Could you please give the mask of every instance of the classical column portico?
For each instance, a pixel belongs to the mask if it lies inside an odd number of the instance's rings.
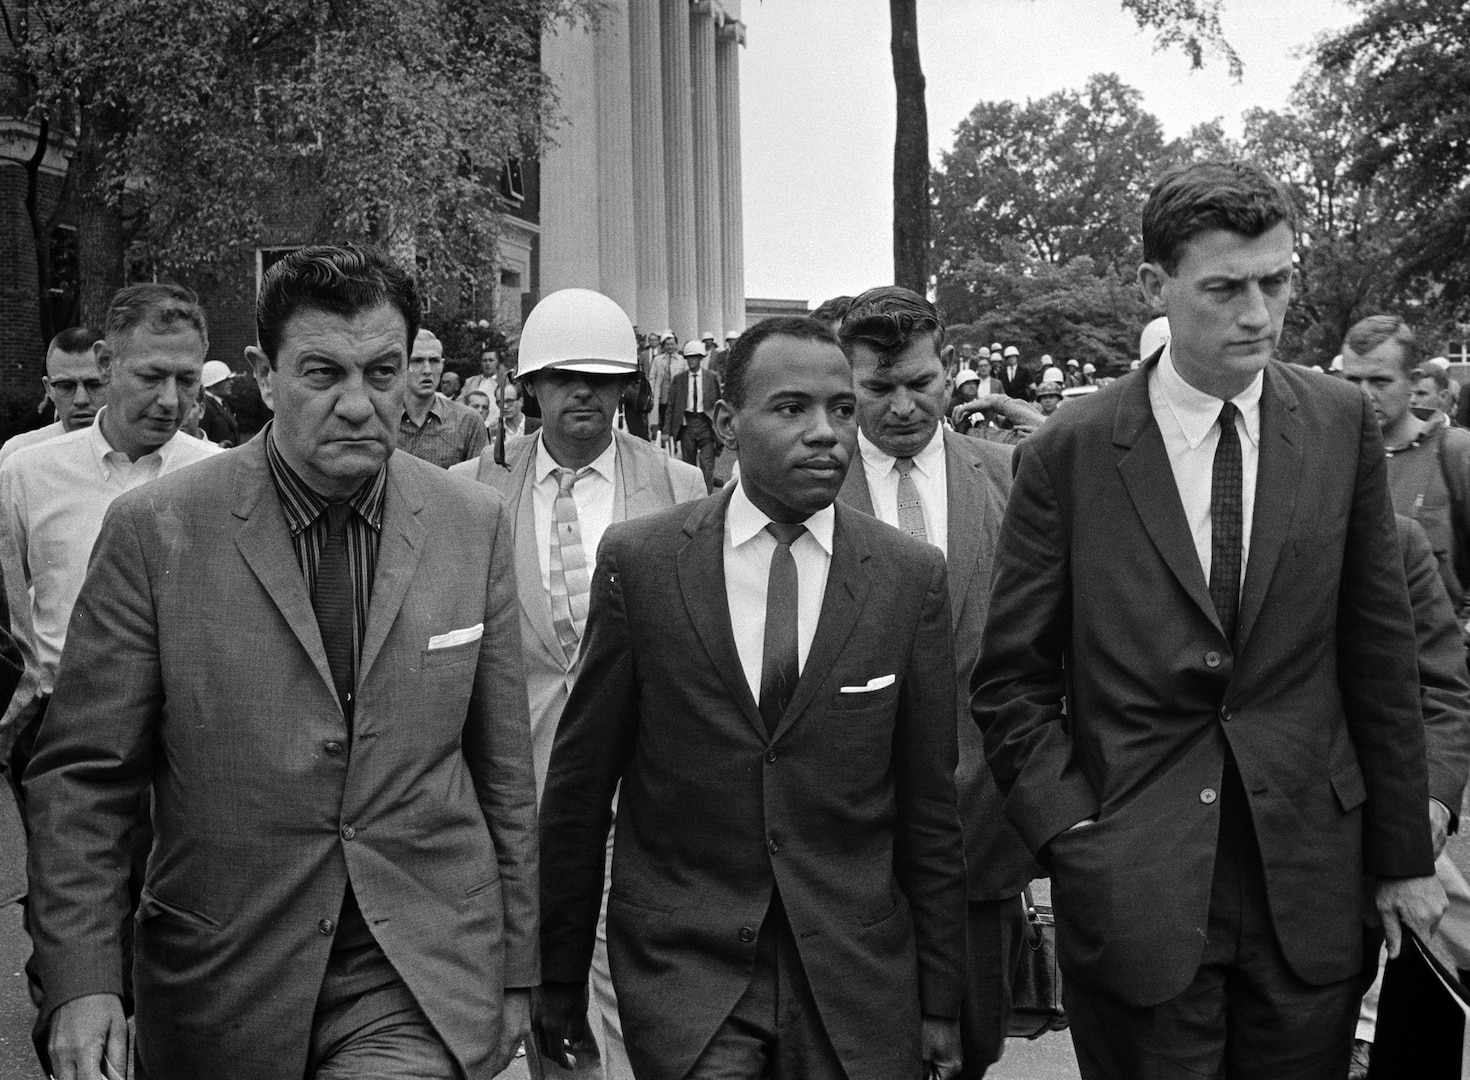
[[[628,0],[629,24],[629,67],[631,79],[631,129],[635,259],[637,279],[637,323],[643,332],[659,332],[670,324],[662,86],[663,88],[659,0]]]
[[[745,307],[743,251],[743,208],[741,148],[739,59],[744,39],[744,27],[739,21],[729,20],[720,29],[716,47],[718,142],[720,183],[723,331],[742,331],[745,327]]]
[[[601,291],[622,306],[634,322],[638,323],[635,247],[633,148],[629,135],[632,128],[632,90],[630,69],[629,10],[627,0],[615,0],[604,8],[595,38],[595,60],[598,226],[598,248]]]
[[[570,119],[555,132],[555,145],[548,148],[542,159],[541,212],[541,294],[568,287],[601,288],[599,245],[599,197],[596,185],[588,181],[598,176],[597,110],[595,80],[590,77],[595,65],[595,38],[584,25],[561,22],[542,36],[542,66],[558,88],[559,104]]]
[[[699,334],[697,296],[693,138],[692,122],[689,0],[660,0],[663,68],[663,112],[669,284],[670,325],[682,341]]]
[[[714,10],[710,0],[699,0],[691,6],[691,86],[695,213],[696,269],[699,331],[713,333],[717,341],[723,338],[723,315],[721,235],[721,188],[716,78],[716,30]]]

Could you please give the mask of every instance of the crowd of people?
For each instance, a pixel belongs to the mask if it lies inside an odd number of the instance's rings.
[[[37,1055],[54,1077],[267,1078],[491,1078],[521,1052],[534,1078],[980,1078],[1002,1054],[1029,923],[1023,890],[1050,876],[1073,1047],[1086,1080],[1212,1076],[1337,1080],[1367,1075],[1381,959],[1400,955],[1411,931],[1458,969],[1470,968],[1470,889],[1445,854],[1470,768],[1470,441],[1453,384],[1400,318],[1374,315],[1351,328],[1333,377],[1272,360],[1290,295],[1296,211],[1280,184],[1250,166],[1218,162],[1169,171],[1144,206],[1141,289],[1156,312],[1133,372],[1113,381],[1078,360],[1029,364],[1016,346],[950,347],[942,314],[920,294],[886,285],[717,340],[640,334],[617,303],[589,289],[559,290],[536,304],[510,357],[489,351],[472,377],[449,373],[410,276],[374,248],[316,245],[285,256],[263,276],[248,364],[272,419],[246,439],[210,360],[207,315],[187,288],[154,282],[121,289],[100,328],[65,330],[49,346],[44,384],[57,420],[0,447],[0,690],[6,771],[26,829]]]

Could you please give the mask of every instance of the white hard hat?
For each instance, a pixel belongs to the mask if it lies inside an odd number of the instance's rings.
[[[991,344],[990,348],[993,353],[1001,351],[1002,347],[1001,343],[995,342]]]
[[[201,373],[201,383],[206,388],[210,388],[227,379],[233,375],[232,369],[225,362],[218,360],[210,360],[203,365]]]
[[[1425,365],[1427,368],[1436,370],[1442,372],[1448,372],[1450,366],[1450,362],[1447,357],[1442,356],[1438,356],[1428,360]]]
[[[619,305],[607,296],[588,289],[570,288],[551,293],[537,304],[526,319],[520,337],[517,377],[524,378],[540,370],[551,368],[600,375],[621,375],[634,373],[638,370],[636,341],[631,320]]]
[[[1044,387],[1049,385],[1062,386],[1064,381],[1061,371],[1054,367],[1046,370],[1043,374],[1040,384]]]
[[[1015,357],[1019,357],[1019,351],[1017,347],[1012,345],[1005,348],[1003,354],[1005,358]]]
[[[1082,370],[1084,374],[1094,374],[1096,370],[1095,366],[1091,363],[1087,363],[1083,365]]]
[[[701,333],[701,339],[705,341],[712,341],[716,340],[716,336],[713,331],[706,330]]]
[[[1074,358],[1067,360],[1066,365],[1068,367],[1079,367],[1079,361]]]
[[[724,340],[728,343],[736,340],[740,337],[741,332],[733,329],[725,331]]]
[[[1329,371],[1344,371],[1345,365],[1343,354],[1339,353],[1331,361],[1329,367]]]
[[[1043,354],[1041,358],[1041,363],[1043,367],[1051,365],[1055,362],[1050,354]]]
[[[955,377],[954,384],[956,388],[967,384],[971,382],[979,382],[979,375],[973,370],[966,368],[960,370]]]
[[[1169,340],[1170,334],[1168,321],[1166,316],[1159,316],[1146,325],[1141,333],[1139,341],[1139,356],[1141,361],[1147,359],[1165,345]]]
[[[686,342],[682,348],[682,355],[687,358],[690,357],[703,357],[707,356],[707,350],[701,340],[693,339]]]

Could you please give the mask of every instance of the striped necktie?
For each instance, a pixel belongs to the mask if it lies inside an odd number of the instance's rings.
[[[915,464],[912,457],[900,457],[895,460],[895,468],[899,473],[897,500],[898,527],[903,532],[927,543],[928,537],[921,498],[912,474]]]
[[[590,578],[573,491],[576,481],[592,470],[588,467],[580,470],[556,469],[553,473],[559,485],[555,499],[550,551],[550,597],[553,620],[559,639],[570,659],[576,656],[587,615],[590,589]]]

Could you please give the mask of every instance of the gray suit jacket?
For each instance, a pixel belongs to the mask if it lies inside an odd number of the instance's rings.
[[[979,657],[980,639],[989,608],[991,565],[1011,481],[1011,448],[944,430],[948,505],[947,566],[958,685],[956,706],[959,758],[956,780],[960,820],[964,834],[969,900],[997,900],[1016,896],[1041,871],[1004,813],[1004,802],[985,758],[984,739],[970,712],[969,681]],[[874,515],[874,506],[861,457],[849,470],[839,500],[865,513]]]
[[[578,670],[578,656],[568,655],[555,632],[548,593],[539,587],[541,573],[535,524],[532,473],[540,438],[539,433],[507,442],[504,467],[493,464],[493,452],[487,449],[478,460],[451,467],[450,472],[475,477],[500,493],[509,511],[515,540],[517,580],[520,584],[521,635],[530,708],[533,755],[538,795],[544,786],[555,730]],[[702,475],[696,467],[670,457],[648,442],[620,431],[614,431],[617,454],[613,522],[631,519],[680,503],[704,498],[707,493]]]
[[[261,438],[120,496],[108,512],[73,617],[54,695],[29,773],[31,926],[48,1010],[81,995],[122,989],[118,923],[126,916],[127,830],[140,793],[152,785],[155,839],[138,914],[134,976],[139,1051],[155,1080],[265,1080],[304,1075],[313,1013],[348,882],[375,937],[469,1078],[484,1080],[499,1032],[503,989],[537,983],[537,860],[535,803],[510,539],[497,498],[403,452],[391,455],[377,569],[361,655],[353,729],[349,736]],[[432,639],[456,631],[463,640],[431,648]]]

